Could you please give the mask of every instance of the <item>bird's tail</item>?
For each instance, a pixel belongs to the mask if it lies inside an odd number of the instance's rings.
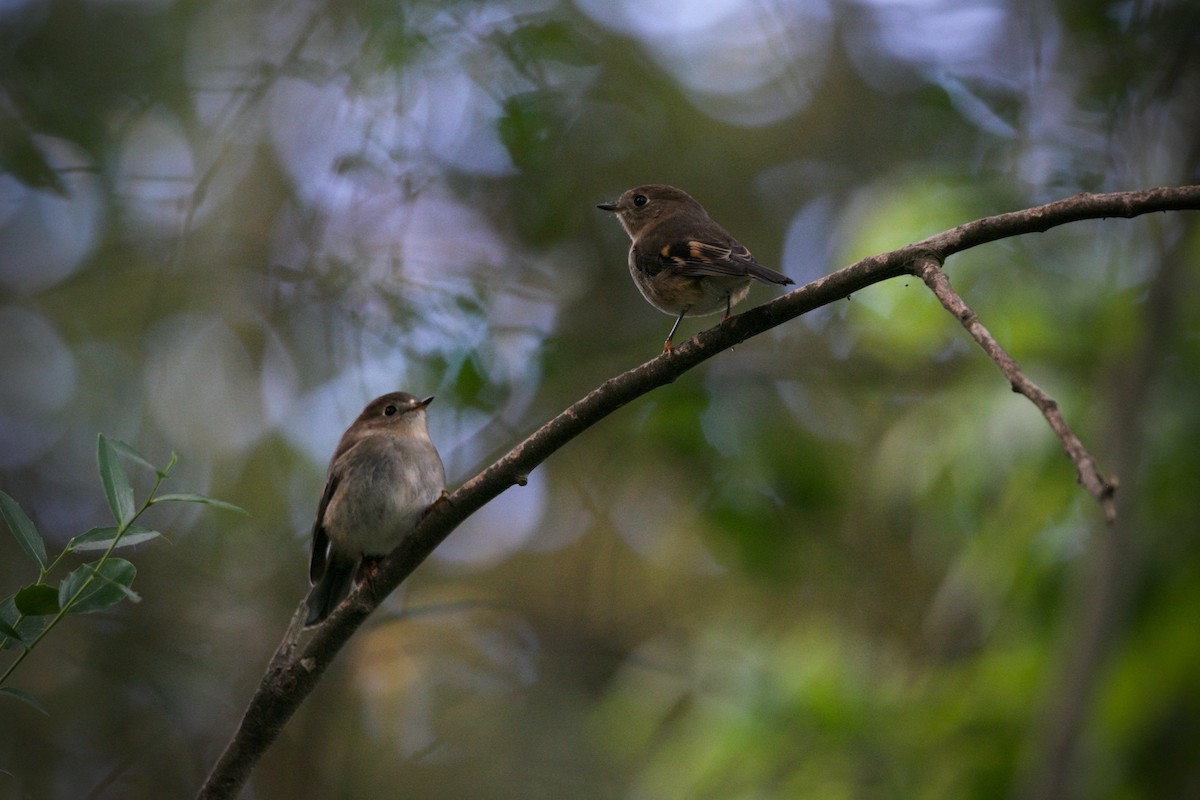
[[[747,271],[754,278],[765,283],[771,283],[781,285],[786,285],[795,283],[792,279],[776,271],[755,262],[746,265]]]
[[[308,611],[305,626],[310,627],[321,623],[349,594],[353,580],[355,562],[333,558],[327,565],[322,577],[312,588],[306,600]]]

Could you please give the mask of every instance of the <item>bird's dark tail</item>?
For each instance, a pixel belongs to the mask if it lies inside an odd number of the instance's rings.
[[[746,267],[748,274],[754,278],[765,283],[771,283],[781,285],[786,285],[795,283],[792,279],[776,271],[755,262],[750,262]]]
[[[348,595],[352,586],[355,565],[353,561],[343,561],[335,558],[330,560],[321,578],[312,588],[306,601],[308,612],[305,626],[310,627],[323,622],[329,615]]]

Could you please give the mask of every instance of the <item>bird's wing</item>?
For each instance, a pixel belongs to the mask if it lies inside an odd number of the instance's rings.
[[[324,519],[326,511],[335,494],[341,479],[342,469],[346,463],[345,456],[362,445],[364,439],[361,434],[349,429],[341,437],[328,468],[327,479],[317,510],[312,533],[312,550],[310,560],[310,581],[315,584],[325,572],[330,542],[324,526]]]
[[[735,240],[725,244],[719,244],[692,239],[686,239],[663,247],[658,253],[639,255],[639,267],[642,260],[653,263],[653,267],[642,268],[651,275],[665,268],[671,268],[681,275],[691,277],[751,277],[766,283],[785,284],[794,283],[791,279],[756,262],[749,250]]]
[[[329,539],[324,526],[324,518],[326,509],[335,493],[340,480],[340,475],[336,470],[331,468],[317,511],[312,532],[312,549],[310,559],[310,582],[315,584],[324,576],[328,556],[329,544]]]

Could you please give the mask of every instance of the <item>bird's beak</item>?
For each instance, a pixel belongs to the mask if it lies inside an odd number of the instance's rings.
[[[617,204],[612,202],[597,204],[596,207],[602,210],[613,212],[617,211]]]
[[[435,398],[434,396],[430,396],[420,401],[417,405],[417,408],[423,409],[429,405]]]

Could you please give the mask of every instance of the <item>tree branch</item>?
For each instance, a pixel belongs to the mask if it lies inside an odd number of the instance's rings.
[[[913,262],[916,273],[934,293],[947,311],[954,315],[994,362],[1009,381],[1014,391],[1027,397],[1038,407],[1054,432],[1059,437],[1068,456],[1076,466],[1078,480],[1100,505],[1106,521],[1110,525],[1115,521],[1116,511],[1113,498],[1116,488],[1115,482],[1103,476],[1099,471],[1094,460],[1064,419],[1056,401],[1051,398],[1022,372],[1014,360],[979,320],[977,315],[952,288],[938,261],[927,255]]]
[[[397,549],[385,559],[374,580],[356,589],[296,653],[289,636],[276,652],[233,737],[200,790],[200,799],[234,798],[248,778],[253,766],[315,685],[343,645],[384,598],[400,584],[465,519],[511,486],[524,484],[529,473],[565,444],[621,407],[676,378],[724,350],[816,308],[841,300],[862,288],[904,274],[916,274],[921,258],[943,263],[948,256],[985,243],[1086,219],[1133,216],[1166,210],[1200,210],[1200,185],[1098,195],[1083,194],[1029,209],[976,220],[895,251],[866,258],[702,332],[676,348],[607,381],[548,422],[502,457],[434,506]]]

